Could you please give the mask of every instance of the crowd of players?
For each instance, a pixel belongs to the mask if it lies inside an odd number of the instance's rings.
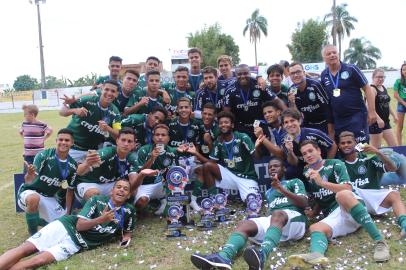
[[[270,66],[267,71],[268,78],[253,77],[247,64],[234,67],[231,57],[224,55],[218,57],[217,68],[209,66],[201,69],[202,53],[198,48],[189,49],[190,70],[182,65],[175,70],[173,84],[162,82],[158,68],[161,61],[156,57],[149,57],[146,62],[146,73],[141,75],[133,70],[125,70],[122,80],[119,76],[123,60],[115,55],[109,59],[109,75],[98,79],[91,93],[78,97],[63,97],[64,105],[59,112],[62,117],[71,117],[69,125],[57,133],[56,146],[38,153],[31,164],[27,164],[25,182],[18,192],[18,203],[25,212],[30,238],[20,246],[0,256],[0,269],[26,269],[66,259],[78,251],[96,247],[119,235],[122,246],[128,246],[135,223],[135,212],[143,212],[153,198],[161,201],[155,215],[163,215],[167,207],[164,184],[165,174],[169,167],[179,165],[186,168],[193,183],[190,206],[197,211],[201,211],[198,200],[202,195],[202,188],[207,189],[209,196],[218,193],[217,188],[238,190],[243,202],[249,193],[259,193],[258,180],[253,160],[270,157],[268,168],[271,178],[270,188],[265,195],[269,208],[269,216],[241,221],[220,252],[205,256],[193,253],[191,261],[199,269],[231,269],[234,257],[244,248],[248,239],[258,245],[246,247],[242,255],[251,269],[262,269],[269,255],[280,241],[299,240],[305,235],[308,221],[322,213],[323,218],[310,226],[310,253],[289,256],[288,262],[296,267],[329,263],[325,256],[329,239],[350,234],[362,226],[375,242],[374,261],[382,262],[390,259],[389,248],[370,215],[383,213],[392,210],[398,219],[402,237],[406,237],[406,209],[397,191],[381,189],[380,178],[384,172],[397,171],[395,163],[374,146],[368,145],[370,125],[383,129],[385,124],[375,110],[375,95],[363,74],[357,67],[340,61],[336,47],[328,45],[321,50],[326,67],[318,81],[306,76],[302,64],[295,62],[286,67],[289,76],[284,78],[284,67],[277,64]],[[75,197],[84,206],[77,215],[71,215]],[[20,259],[40,251],[38,254],[25,260]]]

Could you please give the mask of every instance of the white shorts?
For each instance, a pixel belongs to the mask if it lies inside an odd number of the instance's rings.
[[[38,209],[40,218],[41,218],[48,222],[49,223],[62,216],[66,214],[66,211],[59,203],[54,197],[48,197],[44,196],[33,190],[25,190],[18,195],[18,199],[17,202],[20,208],[26,211],[26,198],[30,195],[35,194],[39,195],[40,199]]]
[[[344,236],[351,233],[355,232],[357,229],[361,227],[361,225],[357,223],[349,213],[341,209],[341,207],[337,207],[334,211],[330,213],[327,217],[320,221],[328,225],[332,230],[332,237],[330,238],[335,238],[340,236]]]
[[[391,208],[385,208],[381,206],[380,206],[384,200],[392,191],[393,190],[385,189],[365,189],[355,188],[356,192],[364,201],[369,214],[378,215],[391,211]]]
[[[286,225],[282,229],[282,233],[280,241],[288,241],[293,240],[295,241],[301,239],[304,235],[306,231],[306,223],[302,221],[292,221],[293,218],[301,216],[302,214],[296,211],[287,209],[282,209],[288,216],[288,221]],[[249,240],[258,244],[261,244],[269,227],[270,227],[271,215],[268,216],[250,219],[252,221],[256,223],[258,230],[257,234],[253,237],[250,237]]]
[[[45,251],[51,253],[57,262],[68,258],[79,251],[80,249],[73,241],[66,230],[62,223],[58,220],[52,222],[30,237],[27,241],[31,243],[36,247],[39,252],[43,252]]]
[[[248,194],[253,193],[259,193],[259,189],[258,184],[257,182],[251,179],[242,178],[237,176],[228,169],[218,164],[217,164],[220,170],[221,176],[221,181],[216,180],[216,186],[223,189],[234,189],[239,191],[240,197],[244,202]]]
[[[90,189],[98,189],[101,195],[105,195],[109,196],[113,187],[115,182],[111,182],[107,183],[100,184],[96,183],[82,183],[78,184],[77,189],[77,196],[79,200],[82,200],[83,199],[86,192]]]
[[[165,197],[166,196],[162,181],[158,183],[152,184],[148,184],[139,186],[135,196],[134,203],[135,203],[142,197],[147,197],[150,199],[148,200],[155,199],[160,199]]]
[[[89,151],[85,151],[73,149],[71,148],[69,151],[69,155],[78,163],[83,163],[85,159],[88,152]]]

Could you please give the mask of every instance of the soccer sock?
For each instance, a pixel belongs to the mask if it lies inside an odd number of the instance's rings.
[[[245,246],[247,239],[247,238],[240,233],[238,232],[233,232],[230,236],[227,242],[223,247],[223,248],[219,253],[220,256],[224,258],[228,259],[232,261],[233,259],[241,249]]]
[[[48,225],[48,222],[41,218],[39,220],[39,226],[46,227],[44,226]]]
[[[398,224],[402,229],[406,230],[406,216],[404,213],[402,216],[401,214],[398,218]]]
[[[266,232],[263,243],[261,245],[260,250],[262,250],[265,254],[265,255],[267,259],[269,255],[272,251],[278,244],[280,241],[281,236],[282,232],[280,228],[276,227],[271,225]]]
[[[368,233],[371,237],[373,239],[377,241],[378,240],[383,240],[383,238],[375,223],[373,221],[371,217],[368,213],[365,207],[360,203],[358,203],[358,204],[351,208],[350,213],[354,220],[361,225]]]
[[[311,233],[310,251],[313,253],[313,252],[317,252],[323,255],[324,255],[327,249],[328,245],[328,240],[325,234],[321,232],[317,231]]]
[[[39,213],[37,212],[33,213],[26,213],[26,219],[28,227],[28,230],[31,236],[37,232],[40,218],[39,217]]]

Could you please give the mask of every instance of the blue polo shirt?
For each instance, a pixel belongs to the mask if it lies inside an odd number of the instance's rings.
[[[303,115],[303,127],[314,128],[320,130],[327,133],[327,123],[332,123],[330,108],[329,103],[329,99],[323,87],[319,81],[310,78],[306,78],[306,88],[302,91],[298,90],[295,99],[295,104],[298,109]]]
[[[327,67],[321,74],[321,82],[325,89],[330,101],[334,122],[336,126],[345,126],[346,118],[358,113],[362,113],[367,111],[360,88],[362,88],[369,83],[359,68],[354,65],[341,62],[341,66],[339,71],[335,76],[331,75]],[[334,95],[334,90],[336,87],[340,89],[339,95]],[[334,86],[338,81],[338,85]]]

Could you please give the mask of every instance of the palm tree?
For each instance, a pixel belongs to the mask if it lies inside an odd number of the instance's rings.
[[[350,41],[349,47],[344,53],[344,61],[357,65],[361,69],[372,69],[376,68],[376,64],[375,60],[381,59],[381,53],[379,49],[371,44],[371,42],[363,38],[355,38]]]
[[[333,4],[332,12],[326,15],[324,19],[325,22],[332,27],[332,33],[333,39],[335,36],[334,32],[335,30],[338,37],[339,53],[340,58],[341,56],[341,44],[345,34],[349,37],[352,29],[353,31],[355,28],[353,24],[359,21],[356,18],[350,15],[346,8],[348,5],[344,3],[335,7],[335,14],[334,11],[334,6]],[[333,40],[333,41],[335,45],[335,40]],[[336,17],[335,19],[334,21],[334,17]]]
[[[267,35],[267,25],[268,27],[267,19],[259,14],[259,9],[257,9],[252,13],[251,17],[246,20],[246,25],[243,31],[243,33],[244,37],[246,33],[249,29],[250,42],[254,42],[255,52],[255,65],[257,65],[257,39],[259,42],[261,35],[261,31],[266,37]]]

